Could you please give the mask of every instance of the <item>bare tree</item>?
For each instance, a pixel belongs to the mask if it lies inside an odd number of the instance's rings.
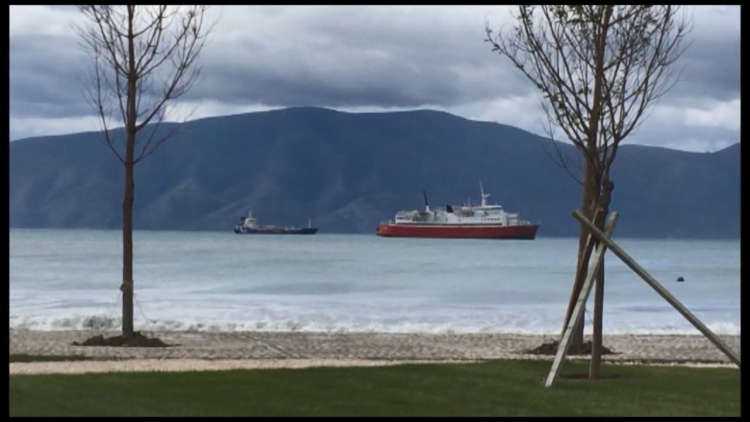
[[[537,87],[542,96],[542,105],[548,122],[551,137],[554,128],[559,128],[583,157],[582,178],[578,181],[583,185],[582,210],[602,230],[608,213],[614,184],[610,176],[610,171],[621,142],[635,131],[649,110],[678,80],[679,72],[674,72],[673,65],[687,48],[684,40],[690,29],[688,18],[677,6],[650,6],[565,5],[561,6],[519,6],[515,25],[493,37],[493,32],[486,23],[487,41],[491,43],[494,51],[505,57]],[[590,378],[598,378],[600,361],[604,278],[604,265],[597,274],[594,311],[594,336]],[[585,279],[594,242],[587,243],[587,232],[581,226],[576,276],[565,322],[567,324]],[[573,175],[553,139],[553,144],[558,152],[559,164]],[[582,321],[577,331],[578,343],[582,343],[583,325]]]
[[[167,131],[158,130],[171,103],[186,93],[196,81],[200,73],[197,61],[211,30],[203,22],[208,6],[192,6],[187,9],[177,6],[94,6],[86,5],[78,8],[86,16],[86,26],[75,27],[82,40],[82,47],[93,57],[93,77],[88,89],[90,99],[101,119],[105,142],[124,166],[124,193],[122,206],[123,261],[121,290],[123,299],[122,328],[123,338],[133,337],[133,234],[134,166],[149,156],[174,134],[176,126]],[[123,130],[113,131],[112,124],[122,124]]]

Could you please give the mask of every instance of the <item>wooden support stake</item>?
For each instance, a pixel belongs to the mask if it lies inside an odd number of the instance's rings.
[[[573,289],[569,301],[568,310],[566,310],[566,318],[562,327],[561,338],[564,334],[569,321],[568,311],[570,311],[570,317],[572,317],[572,311],[578,298],[580,295],[580,289],[577,295],[576,292],[576,283],[582,270],[585,259],[581,260],[580,257],[590,257],[592,253],[594,240],[590,233],[586,238],[585,248],[581,252],[583,256],[579,256],[579,261],[576,270]],[[597,221],[600,210],[598,207],[595,213],[593,221]],[[585,311],[585,304],[584,309]]]
[[[582,319],[585,304],[590,294],[593,283],[603,260],[607,247],[604,243],[600,242],[597,246],[594,262],[588,273],[581,290],[572,315],[570,319],[560,342],[558,348],[552,367],[545,383],[545,387],[550,387],[559,374],[566,354],[570,345],[571,336],[574,329]],[[618,216],[618,212],[612,212],[607,222],[605,229],[606,235],[611,235],[614,230]]]
[[[649,274],[617,245],[610,239],[608,234],[603,233],[583,215],[580,211],[576,210],[573,214],[575,218],[585,225],[589,230],[600,242],[604,244],[630,268],[646,282],[661,296],[669,303],[705,336],[733,362],[740,368],[741,362],[740,357],[733,351],[717,336],[696,317]]]

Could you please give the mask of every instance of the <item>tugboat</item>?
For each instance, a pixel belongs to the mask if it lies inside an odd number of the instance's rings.
[[[399,211],[395,217],[395,221],[381,222],[376,231],[377,236],[384,237],[456,238],[493,239],[519,239],[534,240],[540,225],[541,224],[519,219],[519,213],[506,213],[501,205],[488,205],[487,200],[490,195],[485,193],[480,180],[481,206],[456,206],[446,205],[445,209],[431,210],[424,190],[425,210]]]
[[[234,229],[235,234],[287,234],[310,235],[316,234],[319,228],[312,227],[311,220],[310,220],[307,228],[286,227],[266,226],[260,226],[256,218],[252,216],[252,210],[249,210],[248,215],[240,217],[240,218]]]

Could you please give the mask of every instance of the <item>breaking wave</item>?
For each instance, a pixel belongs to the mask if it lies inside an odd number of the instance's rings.
[[[154,331],[198,332],[242,332],[249,331],[282,332],[353,333],[426,334],[501,333],[559,335],[559,322],[530,326],[486,324],[461,324],[409,321],[391,323],[375,322],[339,322],[289,319],[258,321],[233,321],[205,320],[201,321],[153,320],[148,321],[143,318],[135,318],[135,330]],[[10,316],[9,327],[13,329],[23,329],[39,331],[67,331],[72,330],[117,331],[121,326],[121,318],[99,315],[76,315],[67,317],[44,317]],[[609,325],[605,322],[605,334],[700,334],[689,322],[667,324]],[[731,322],[717,322],[705,324],[715,333],[721,335],[741,335],[741,325]],[[590,332],[590,324],[586,331]]]

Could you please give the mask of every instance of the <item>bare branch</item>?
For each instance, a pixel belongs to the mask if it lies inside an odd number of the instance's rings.
[[[164,123],[164,118],[166,114],[166,110],[157,119],[155,123],[151,124],[151,132],[145,144],[136,158],[133,163],[137,163],[145,159],[152,154],[167,140],[179,132],[197,109],[197,105],[182,119],[183,123],[172,123],[169,131],[157,138],[156,135],[161,124]]]
[[[121,161],[128,159],[116,149],[107,126],[112,110],[106,105],[113,102],[118,106],[117,120],[121,121],[133,142],[142,144],[137,155],[129,158],[135,163],[144,159],[176,132],[169,130],[164,138],[154,139],[156,130],[164,119],[168,105],[181,97],[195,84],[201,69],[197,62],[208,37],[217,22],[209,25],[204,21],[208,6],[111,6],[85,5],[78,8],[87,19],[87,25],[75,28],[80,37],[80,45],[94,57],[93,81],[87,88],[89,95],[103,123],[105,141]],[[136,135],[153,122],[153,129],[142,143]]]
[[[557,140],[555,135],[557,126],[554,125],[555,117],[550,117],[552,112],[550,106],[546,102],[542,102],[541,105],[544,112],[547,117],[546,122],[541,123],[549,139],[551,139],[557,155],[557,159],[551,157],[549,153],[546,154],[552,158],[553,162],[563,169],[575,182],[582,184],[582,181],[577,176],[573,174],[568,164],[568,159],[564,157],[558,145],[560,141]],[[583,170],[578,162],[577,169],[579,173]],[[588,154],[588,150],[584,148],[582,151],[584,155]],[[579,146],[575,144],[573,146],[577,148]]]
[[[575,182],[582,186],[583,186],[583,181],[576,175],[572,172],[568,163],[568,159],[564,156],[559,144],[562,143],[555,139],[554,127],[548,122],[545,126],[545,131],[554,148],[557,158],[554,158],[544,147],[543,149],[551,160],[565,171]],[[581,168],[578,164],[578,170],[580,175]]]
[[[597,186],[609,178],[609,170],[616,156],[619,143],[636,130],[655,103],[674,86],[679,77],[673,66],[686,48],[684,40],[690,29],[686,16],[678,17],[680,8],[676,6],[627,5],[610,6],[602,5],[532,6],[518,6],[515,26],[504,28],[496,37],[485,21],[486,41],[491,43],[493,51],[508,59],[542,94],[542,105],[549,125],[548,134],[555,128],[560,129],[595,171],[592,176]],[[558,162],[570,174],[565,164]]]
[[[107,117],[109,114],[105,105],[105,96],[103,95],[101,69],[98,63],[98,59],[96,59],[95,72],[96,75],[95,80],[95,87],[94,91],[96,93],[91,97],[93,102],[97,108],[100,117],[106,144],[120,161],[124,164],[124,159],[117,151],[113,143],[112,134],[107,125]]]

